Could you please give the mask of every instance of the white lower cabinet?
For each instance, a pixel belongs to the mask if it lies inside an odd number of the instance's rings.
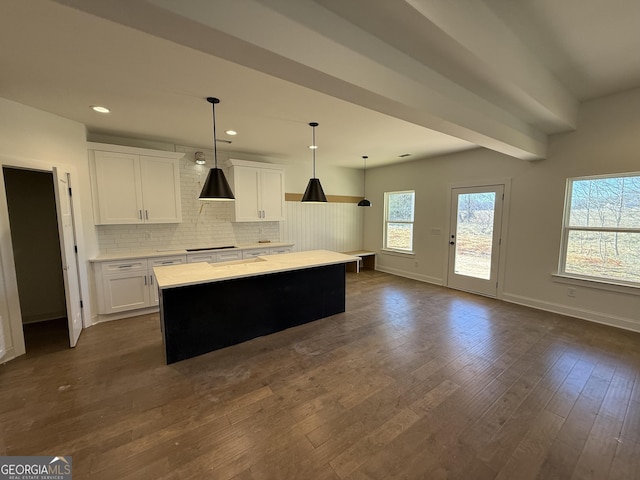
[[[158,266],[186,263],[186,255],[177,256],[126,260],[94,263],[98,303],[98,313],[105,315],[119,313],[138,309],[157,306],[159,302],[158,293],[153,267]]]
[[[132,311],[135,316],[135,310],[156,307],[159,303],[158,289],[153,267],[200,262],[214,263],[247,259],[264,256],[291,252],[293,246],[287,245],[276,247],[270,247],[265,243],[265,247],[245,249],[228,249],[203,251],[170,256],[107,261],[97,261],[93,263],[98,305],[98,314],[102,315],[119,314],[112,318],[120,318],[126,316],[126,312]]]

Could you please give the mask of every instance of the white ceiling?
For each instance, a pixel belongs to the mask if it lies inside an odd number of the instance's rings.
[[[640,86],[640,1],[628,0],[354,0],[3,0],[0,18],[0,96],[83,123],[93,133],[154,140],[201,147],[211,147],[211,107],[204,97],[215,96],[222,100],[217,109],[218,138],[233,140],[231,145],[219,144],[219,148],[263,156],[282,163],[309,162],[310,123],[317,120],[318,162],[360,168],[362,155],[368,155],[371,167],[400,161],[399,155],[409,153],[409,160],[482,146],[522,159],[545,158],[547,135],[575,128],[578,102]],[[107,105],[112,113],[102,116],[88,109],[91,104]],[[228,138],[222,131],[233,127],[240,134]]]

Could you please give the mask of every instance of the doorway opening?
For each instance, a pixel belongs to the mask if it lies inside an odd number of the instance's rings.
[[[65,291],[54,186],[54,177],[52,172],[9,167],[2,167],[6,194],[19,300],[26,348],[29,355],[69,348],[69,331],[65,298]]]

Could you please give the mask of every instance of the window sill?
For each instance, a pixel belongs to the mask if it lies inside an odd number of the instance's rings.
[[[383,248],[380,253],[383,254],[394,256],[407,257],[411,257],[416,255],[413,251],[409,252],[394,250],[389,249],[385,249]]]
[[[608,281],[556,273],[558,274],[552,274],[552,278],[554,282],[574,285],[609,291],[633,295],[640,295],[640,286],[636,286]]]

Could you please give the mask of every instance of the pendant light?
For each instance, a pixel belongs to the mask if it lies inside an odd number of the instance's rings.
[[[358,204],[358,206],[363,207],[369,207],[372,205],[370,201],[366,199],[366,161],[368,157],[369,156],[363,156],[364,163],[363,180],[363,193],[364,197]]]
[[[211,97],[207,97],[207,101],[211,103],[213,112],[213,140],[214,162],[214,168],[211,168],[199,197],[200,200],[211,201],[230,201],[235,200],[233,193],[226,179],[222,170],[218,168],[217,161],[216,132],[216,128],[215,105],[221,102],[218,98]]]
[[[312,127],[312,145],[309,147],[312,149],[313,171],[313,176],[310,180],[301,201],[304,202],[328,202],[324,193],[319,179],[316,178],[315,165],[316,163],[315,154],[317,147],[315,140],[315,129],[319,124],[316,122],[312,122],[308,125]]]

